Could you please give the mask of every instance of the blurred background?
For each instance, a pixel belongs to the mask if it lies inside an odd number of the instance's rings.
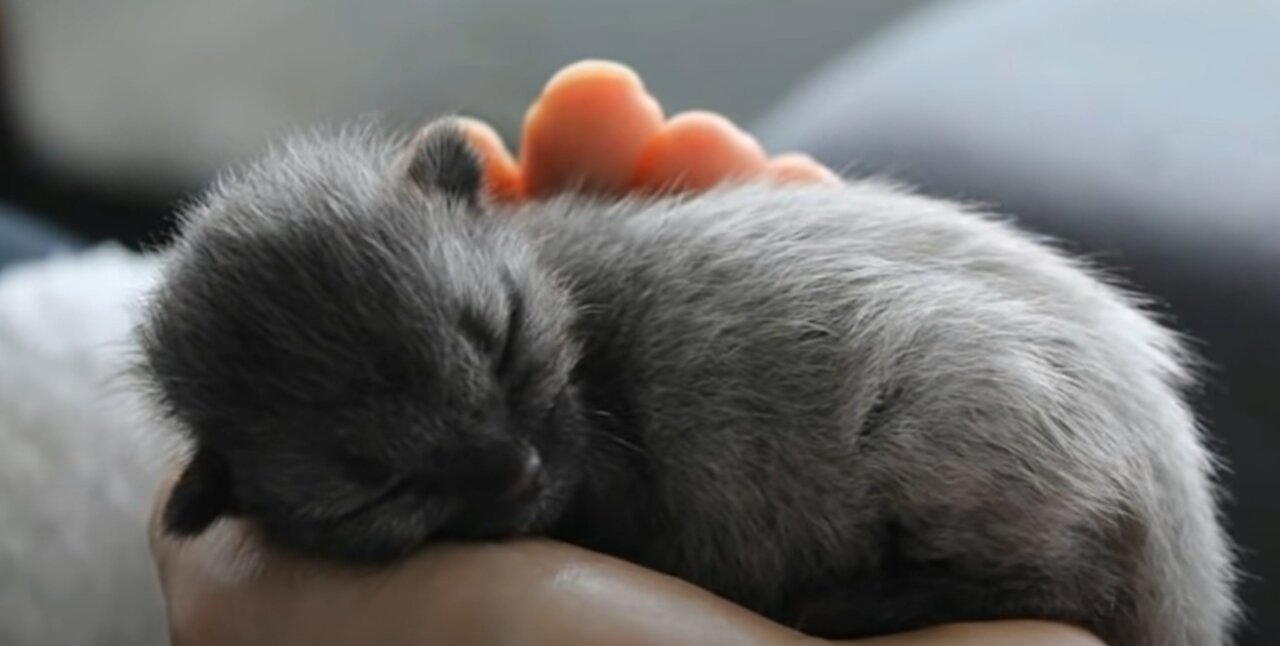
[[[0,0],[0,644],[160,644],[164,634],[140,525],[165,447],[119,375],[128,357],[127,331],[156,266],[147,250],[168,239],[173,209],[223,168],[258,153],[271,139],[298,128],[377,116],[389,127],[406,129],[442,112],[457,111],[488,119],[512,142],[525,107],[553,71],[579,58],[612,58],[634,66],[670,111],[712,108],[751,128],[771,151],[804,150],[850,175],[888,175],[940,196],[985,203],[1085,255],[1153,297],[1158,312],[1192,339],[1209,367],[1195,401],[1211,440],[1226,459],[1227,521],[1241,548],[1247,619],[1239,644],[1280,644],[1280,336],[1280,1],[1150,2],[999,0],[807,0],[803,3],[738,0],[603,2],[592,0],[97,0]]]
[[[587,0],[375,0],[228,0],[214,3],[191,0],[9,0],[4,3],[5,108],[8,114],[0,198],[51,217],[92,238],[147,240],[162,230],[171,205],[230,163],[260,151],[268,140],[296,128],[373,115],[392,127],[409,127],[443,112],[458,111],[485,118],[511,138],[528,104],[553,72],[569,61],[604,56],[632,64],[670,110],[713,108],[744,124],[753,123],[820,65],[916,7],[922,2],[813,0],[798,8],[775,2],[730,0],[618,2]]]

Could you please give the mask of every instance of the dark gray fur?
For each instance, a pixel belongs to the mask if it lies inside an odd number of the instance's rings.
[[[475,164],[474,156],[420,137],[407,159],[428,148],[446,156],[406,169],[400,143],[359,132],[299,140],[214,189],[190,211],[141,335],[147,371],[161,403],[194,442],[197,457],[167,510],[170,529],[191,535],[225,513],[249,516],[286,547],[339,559],[393,559],[434,538],[549,534],[685,578],[766,614],[818,634],[853,636],[963,619],[1035,617],[1079,623],[1119,646],[1212,646],[1226,643],[1235,612],[1230,551],[1216,516],[1212,460],[1181,394],[1192,378],[1181,345],[1127,295],[1035,240],[984,214],[873,182],[835,188],[742,186],[691,197],[605,203],[568,196],[513,210],[457,198],[449,163]],[[519,488],[530,448],[542,457],[532,491]]]

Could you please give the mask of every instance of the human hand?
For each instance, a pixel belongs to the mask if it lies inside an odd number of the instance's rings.
[[[348,646],[378,644],[387,646],[592,645],[816,645],[822,643],[776,624],[687,583],[631,564],[566,544],[542,540],[434,545],[406,560],[381,569],[357,568],[313,561],[269,548],[249,523],[225,519],[198,538],[186,542],[163,534],[159,518],[173,481],[169,480],[159,489],[152,515],[151,545],[168,611],[171,642],[175,646],[268,645]],[[912,633],[846,643],[867,646],[1014,646],[1021,645],[1100,646],[1096,639],[1073,627],[1033,621],[1011,621],[944,626]]]
[[[158,491],[151,524],[151,545],[167,607],[172,643],[176,646],[252,645],[256,644],[334,646],[377,644],[410,646],[515,644],[568,646],[604,643],[639,646],[665,644],[800,644],[807,639],[685,582],[567,544],[541,540],[435,545],[406,560],[382,569],[356,568],[308,560],[267,547],[248,522],[224,520],[196,539],[184,541],[163,534],[159,518],[173,480]]]
[[[493,129],[481,121],[465,118],[461,120],[472,144],[483,159],[488,192],[493,198],[508,202],[545,197],[571,190],[606,196],[704,190],[725,182],[756,180],[797,184],[839,183],[839,177],[804,154],[790,153],[768,158],[756,140],[721,115],[704,111],[684,112],[666,120],[660,103],[647,93],[639,76],[623,65],[604,61],[585,61],[565,67],[553,77],[526,113],[518,162]]]

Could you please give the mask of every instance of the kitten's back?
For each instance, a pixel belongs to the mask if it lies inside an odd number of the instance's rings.
[[[780,579],[820,579],[835,569],[863,579],[885,573],[889,560],[949,564],[1012,580],[1030,571],[1051,584],[1042,595],[1009,594],[1009,614],[1034,609],[1068,620],[1083,620],[1119,644],[1221,644],[1233,613],[1229,551],[1215,515],[1211,461],[1181,396],[1191,377],[1177,339],[1142,313],[1134,299],[1004,223],[885,186],[861,184],[844,188],[728,189],[693,198],[592,207],[572,200],[536,205],[518,218],[539,238],[542,254],[580,299],[591,381],[622,413],[617,428],[650,451],[659,489],[649,509],[666,533],[638,557],[731,596],[749,595]],[[765,607],[779,600],[760,597],[739,600]]]

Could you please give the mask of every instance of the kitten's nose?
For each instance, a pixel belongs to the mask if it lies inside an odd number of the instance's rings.
[[[510,486],[500,497],[510,499],[523,497],[535,489],[542,469],[542,462],[539,452],[530,446],[526,451],[522,461]]]
[[[506,500],[518,499],[528,495],[536,488],[543,467],[541,457],[536,449],[528,445],[493,447],[470,451],[450,457],[444,469],[452,471],[452,475],[446,475],[442,483],[463,495],[490,497]]]

